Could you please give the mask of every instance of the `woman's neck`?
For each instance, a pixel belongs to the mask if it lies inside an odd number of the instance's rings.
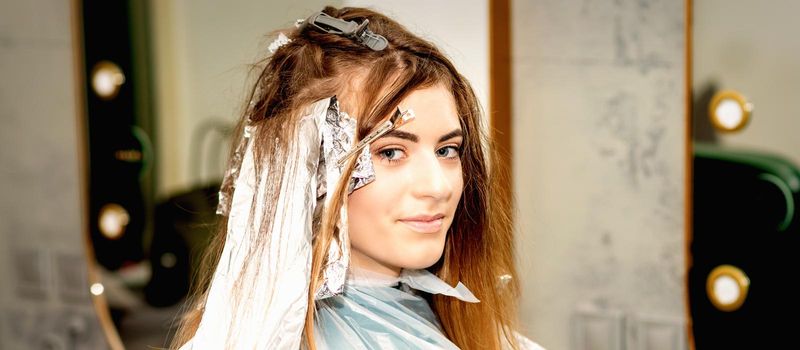
[[[377,261],[355,249],[351,250],[351,267],[357,270],[368,271],[373,273],[385,275],[397,278],[399,277],[402,270],[402,267],[391,266]]]

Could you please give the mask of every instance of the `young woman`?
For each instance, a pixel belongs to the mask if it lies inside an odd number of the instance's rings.
[[[256,83],[220,193],[221,230],[209,249],[206,271],[172,344],[183,349],[385,349],[538,349],[538,345],[515,333],[518,292],[508,205],[496,197],[502,167],[498,164],[489,165],[480,107],[468,82],[435,46],[417,37],[388,17],[367,9],[327,7],[278,37]]]

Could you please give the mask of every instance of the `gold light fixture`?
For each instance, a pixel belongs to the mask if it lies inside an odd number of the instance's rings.
[[[100,208],[98,219],[98,226],[100,231],[106,238],[114,240],[122,237],[130,220],[130,216],[125,208],[115,203],[109,203]]]
[[[119,66],[112,62],[103,60],[99,62],[93,67],[91,75],[91,84],[93,90],[97,96],[104,100],[110,100],[117,96],[121,87],[125,81],[125,76]]]
[[[709,117],[714,127],[718,130],[724,132],[734,132],[742,130],[748,123],[752,115],[753,105],[741,94],[732,90],[724,90],[716,93],[713,97],[709,105]]]
[[[731,265],[720,265],[713,269],[707,278],[706,287],[707,294],[713,305],[718,309],[722,311],[729,312],[735,311],[741,307],[747,297],[749,286],[749,279],[741,269]]]

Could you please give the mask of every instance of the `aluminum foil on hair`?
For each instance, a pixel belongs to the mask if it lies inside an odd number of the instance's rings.
[[[247,119],[248,119],[243,131],[241,138],[229,162],[228,167],[224,173],[220,188],[218,195],[218,203],[216,213],[218,215],[228,216],[230,213],[232,197],[236,186],[236,181],[242,168],[242,162],[254,129],[250,119],[253,117],[257,97],[261,96],[261,87],[259,83],[255,88],[248,104]]]
[[[354,146],[357,122],[346,113],[339,110],[339,102],[334,95],[330,100],[330,104],[323,120],[319,121],[320,130],[323,137],[323,143],[321,147],[323,157],[320,161],[320,170],[318,174],[318,180],[323,180],[323,177],[332,171],[337,174],[333,174],[337,181],[344,167],[337,167],[336,163]],[[348,194],[360,188],[376,179],[368,145],[361,152],[351,175],[350,183],[348,187]],[[329,180],[327,181],[318,181],[318,199],[327,194],[327,183],[336,183]]]
[[[370,183],[375,180],[375,172],[373,167],[372,158],[369,145],[367,145],[360,153],[354,169],[351,175],[350,183],[348,189],[349,193],[351,193],[355,190],[360,188]]]
[[[231,208],[231,198],[232,194],[235,189],[235,181],[238,177],[240,172],[245,151],[246,151],[252,135],[253,127],[251,124],[244,127],[242,137],[233,154],[228,168],[225,172],[221,185],[218,197],[219,200],[216,212],[219,215],[228,216]]]
[[[355,137],[357,125],[356,120],[339,110],[338,101],[335,96],[330,98],[329,106],[324,116],[318,123],[322,141],[322,155],[317,176],[318,180],[317,197],[319,199],[333,189],[340,179],[344,168],[337,166],[338,161],[355,145]],[[327,262],[323,272],[323,281],[315,297],[321,299],[337,295],[343,292],[349,264],[349,238],[347,224],[347,203],[344,202],[340,211],[338,226],[338,239],[334,239],[328,251]],[[368,146],[359,156],[348,184],[348,194],[353,191],[373,181],[375,177],[373,166]],[[324,200],[326,208],[331,202],[331,197],[326,195]]]
[[[340,179],[344,168],[337,166],[338,161],[354,147],[357,125],[356,120],[340,110],[338,101],[335,96],[313,104],[312,112],[320,140],[320,156],[316,176],[316,197],[319,202],[323,202],[325,207],[330,205],[331,198],[326,195],[329,189],[335,188]],[[338,238],[333,241],[328,252],[327,262],[323,272],[323,282],[315,296],[319,299],[341,294],[343,290],[349,265],[349,239],[347,225],[347,206],[345,201],[339,213]],[[243,132],[242,137],[233,154],[223,179],[219,196],[219,203],[216,214],[230,216],[232,198],[236,185],[235,181],[240,175],[243,158],[251,140],[255,126],[248,123]],[[349,193],[373,181],[375,177],[370,151],[368,145],[360,152],[347,187]],[[327,109],[319,109],[319,103],[327,103]],[[318,205],[317,214],[321,213],[323,205]]]
[[[313,114],[304,116],[294,125],[296,138],[285,147],[276,147],[275,158],[285,159],[285,164],[279,173],[267,163],[260,166],[255,154],[255,139],[260,126],[256,122],[244,135],[246,147],[240,164],[233,164],[231,173],[238,173],[230,203],[224,245],[205,300],[202,318],[194,335],[181,349],[300,349],[302,341],[302,332],[308,305],[309,280],[311,272],[311,253],[313,230],[313,213],[317,204],[315,194],[321,142],[316,116],[324,113],[329,100],[325,99],[315,106]],[[275,177],[279,178],[278,191],[274,191],[270,182]]]

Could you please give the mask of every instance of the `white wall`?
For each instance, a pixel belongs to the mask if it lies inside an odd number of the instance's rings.
[[[193,132],[206,121],[215,120],[232,123],[240,116],[247,88],[246,80],[249,66],[265,56],[267,47],[273,38],[267,36],[273,30],[293,25],[295,19],[305,18],[315,11],[320,11],[328,2],[337,7],[337,2],[312,0],[292,1],[237,0],[224,2],[208,0],[176,0],[172,1],[151,1],[151,12],[155,78],[158,173],[157,196],[162,197],[211,181],[213,175],[220,175],[224,164],[220,163],[217,173],[190,173],[190,157],[202,156],[199,150],[191,149]]]
[[[0,200],[0,318],[0,349],[59,348],[104,349],[104,340],[95,316],[89,295],[84,247],[83,217],[80,187],[79,154],[84,151],[79,144],[80,121],[76,104],[81,93],[76,88],[75,43],[72,36],[71,1],[56,0],[0,1],[0,122],[0,182],[2,189]]]
[[[466,0],[462,1],[450,0],[443,1],[405,0],[372,1],[362,0],[344,0],[344,6],[363,7],[371,8],[387,15],[402,24],[413,33],[434,43],[452,60],[455,66],[470,82],[488,117],[489,65],[489,27],[488,0]]]
[[[198,150],[190,149],[193,131],[204,122],[213,119],[232,122],[239,117],[247,86],[245,82],[249,65],[262,58],[272,38],[267,36],[271,31],[292,25],[296,19],[304,18],[328,5],[340,7],[349,6],[371,7],[384,12],[401,22],[414,32],[434,42],[452,58],[456,66],[472,83],[485,109],[488,104],[488,4],[484,1],[384,1],[380,2],[356,1],[325,1],[311,0],[278,2],[251,0],[224,1],[197,0],[152,1],[153,35],[157,123],[158,162],[158,196],[163,197],[209,180],[213,174],[191,174],[189,158],[198,155]],[[453,16],[453,8],[459,8],[459,16]]]
[[[519,252],[523,286],[522,320],[533,338],[549,349],[642,349],[648,341],[659,349],[680,349],[685,346],[684,255],[685,87],[684,2],[663,0],[642,2],[626,0],[609,2],[547,1],[513,1],[514,138],[514,187],[518,205]]]
[[[800,27],[795,15],[800,11],[800,2],[789,0],[773,0],[768,2],[705,0],[694,2],[694,15],[693,84],[696,93],[712,82],[720,89],[734,89],[745,95],[754,105],[754,113],[748,126],[740,132],[732,134],[718,134],[720,141],[726,145],[781,154],[800,166],[800,145],[797,134],[800,129],[800,105],[796,102],[800,90],[800,42],[797,38]],[[696,118],[708,118],[704,113]]]

